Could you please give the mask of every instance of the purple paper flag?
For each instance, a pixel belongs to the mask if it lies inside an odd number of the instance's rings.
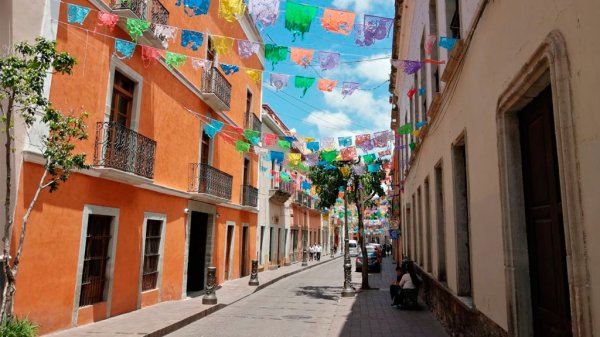
[[[259,50],[260,44],[255,42],[244,40],[239,40],[237,41],[238,45],[238,53],[242,59],[246,59],[252,56],[252,55],[257,54]]]
[[[280,0],[250,0],[249,5],[249,11],[256,22],[258,22],[264,27],[268,26],[275,25],[279,14]]]
[[[365,14],[364,17],[363,24],[356,24],[355,27],[355,43],[359,46],[365,47],[373,45],[378,40],[382,40],[388,37],[394,21],[394,19]]]
[[[351,82],[344,82],[343,85],[342,90],[342,94],[344,98],[353,94],[360,86],[360,84],[359,83]]]
[[[285,87],[287,87],[289,80],[289,76],[288,74],[270,73],[270,85],[277,89],[275,90],[280,90]]]
[[[321,70],[330,70],[334,69],[339,65],[340,61],[340,55],[339,53],[320,51],[319,54],[319,63]]]
[[[397,68],[399,68],[403,70],[405,74],[414,74],[422,68],[423,64],[423,63],[419,61],[401,60],[397,60],[399,61],[394,61],[394,65],[395,64]]]

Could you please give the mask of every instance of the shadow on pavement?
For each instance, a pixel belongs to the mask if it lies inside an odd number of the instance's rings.
[[[340,294],[343,287],[321,286],[305,286],[300,288],[296,292],[296,296],[307,296],[312,298],[329,300],[336,301],[340,298]]]

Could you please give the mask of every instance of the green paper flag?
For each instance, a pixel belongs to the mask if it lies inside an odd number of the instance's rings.
[[[309,169],[308,165],[302,162],[297,165],[297,169],[302,172],[308,172],[310,168]]]
[[[166,52],[165,59],[165,63],[170,66],[173,67],[177,68],[182,66],[186,62],[187,58],[187,56],[171,52]]]
[[[239,140],[236,140],[235,145],[236,151],[241,152],[248,152],[250,149],[250,144]]]
[[[409,146],[412,152],[413,151],[414,151],[416,147],[416,143],[410,143]]]
[[[142,20],[131,18],[127,18],[126,27],[127,25],[128,32],[131,37],[133,41],[137,42],[138,37],[144,35],[142,34],[150,28],[150,22]]]
[[[285,140],[278,140],[277,143],[280,148],[286,150],[286,149],[290,149],[291,145],[291,143],[289,141]]]
[[[278,46],[274,44],[265,44],[265,59],[271,61],[273,69],[276,64],[281,61],[285,61],[287,59],[288,51],[288,47],[284,46]]]
[[[398,134],[403,135],[408,135],[412,133],[413,128],[411,123],[410,123],[402,125],[398,129]]]
[[[370,164],[376,161],[376,155],[374,154],[368,154],[363,156],[363,161],[364,159],[365,164]]]
[[[327,151],[321,152],[321,156],[324,161],[328,163],[332,163],[334,161],[338,154],[338,152],[337,150],[333,150],[331,151]]]
[[[258,144],[258,143],[260,140],[260,135],[261,135],[260,131],[250,130],[244,130],[244,137],[254,145]]]
[[[303,93],[301,97],[305,96],[308,89],[314,84],[315,80],[316,79],[311,77],[295,76],[295,87],[303,89]]]
[[[293,42],[295,39],[299,34],[303,38],[305,33],[309,31],[312,22],[315,18],[318,11],[318,7],[301,4],[287,1],[286,5],[285,22],[285,28],[293,33]]]

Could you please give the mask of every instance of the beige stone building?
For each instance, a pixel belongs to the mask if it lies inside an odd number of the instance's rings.
[[[390,88],[396,105],[392,112],[392,127],[396,129],[404,124],[423,125],[415,134],[398,136],[395,158],[395,184],[399,185],[400,207],[395,209],[401,221],[403,253],[417,263],[426,283],[422,296],[449,328],[466,336],[594,336],[600,334],[600,210],[598,198],[600,191],[600,118],[598,112],[600,97],[596,91],[600,83],[600,69],[597,64],[600,46],[598,42],[600,2],[595,0],[567,1],[397,0],[393,56],[400,60],[443,60],[445,64],[426,63],[416,74],[408,75],[393,66]],[[459,39],[450,52],[438,46],[439,36]],[[436,42],[430,51],[428,44],[431,35],[436,35]],[[418,91],[410,99],[407,94],[413,87]]]

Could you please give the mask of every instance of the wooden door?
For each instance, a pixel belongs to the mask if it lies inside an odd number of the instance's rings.
[[[526,107],[519,116],[520,124],[527,230],[534,328],[535,336],[551,337],[556,336],[571,336],[571,323],[564,234],[560,187],[554,126],[551,89],[547,88]]]

